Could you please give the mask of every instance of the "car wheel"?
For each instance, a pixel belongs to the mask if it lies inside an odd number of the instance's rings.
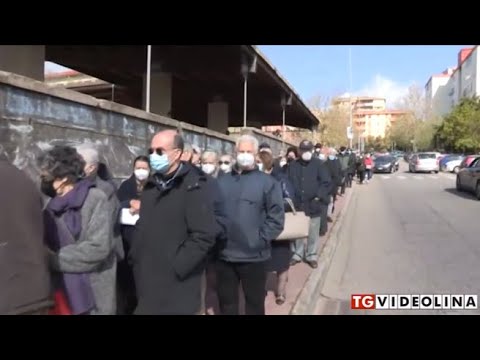
[[[456,189],[457,191],[461,191],[463,190],[460,180],[460,179],[457,175],[456,182]]]
[[[478,200],[480,200],[480,182],[477,182],[476,189],[475,193]]]
[[[438,174],[440,172],[437,170],[433,172],[436,174]]]
[[[458,166],[453,169],[453,173],[458,174],[458,173],[460,170],[460,169]]]

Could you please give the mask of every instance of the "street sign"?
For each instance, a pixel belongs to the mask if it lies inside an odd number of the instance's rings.
[[[347,137],[349,140],[353,139],[354,136],[352,127],[348,126],[347,129]]]

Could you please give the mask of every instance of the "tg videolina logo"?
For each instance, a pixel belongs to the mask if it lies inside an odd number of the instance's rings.
[[[410,309],[412,310],[439,309],[462,310],[473,310],[478,308],[478,295],[402,295],[380,294],[353,294],[351,297],[351,309],[360,310],[389,310],[393,309],[404,310]]]

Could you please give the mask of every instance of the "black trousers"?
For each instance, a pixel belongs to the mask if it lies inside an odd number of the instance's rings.
[[[245,311],[246,315],[265,315],[265,298],[267,274],[266,267],[267,262],[243,263],[233,263],[222,261],[218,261],[216,266],[217,286],[217,292],[220,308],[221,315],[239,315],[239,286],[241,283],[245,299]]]
[[[350,172],[349,171],[346,175],[345,183],[346,187],[351,188],[352,186],[352,179],[354,174]]]
[[[321,208],[320,219],[321,217],[320,227],[319,236],[325,236],[328,231],[328,205],[322,205]]]

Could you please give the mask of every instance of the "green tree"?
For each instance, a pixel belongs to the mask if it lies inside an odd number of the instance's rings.
[[[464,98],[458,105],[454,107],[450,113],[446,115],[443,121],[437,128],[436,134],[439,142],[449,151],[468,152],[472,152],[477,153],[480,149],[480,102],[479,98]]]
[[[387,151],[389,147],[389,143],[388,138],[376,137],[371,136],[366,139],[365,144],[365,151],[370,152],[375,152],[373,151],[379,152],[383,152]]]

